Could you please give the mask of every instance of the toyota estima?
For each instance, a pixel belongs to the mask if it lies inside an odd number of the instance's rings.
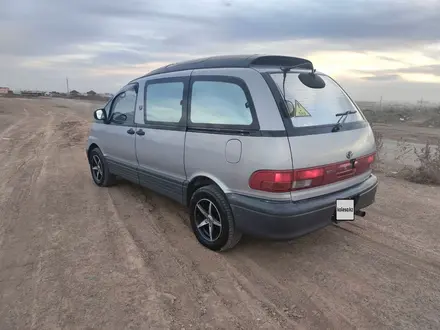
[[[355,215],[365,216],[364,208],[374,203],[378,182],[371,169],[376,150],[373,132],[358,106],[332,78],[315,70],[309,60],[294,57],[253,55],[249,56],[219,56],[172,64],[153,71],[128,83],[101,109],[96,110],[86,151],[93,179],[98,186],[110,186],[117,176],[144,186],[186,205],[189,209],[192,230],[200,243],[211,250],[225,250],[233,247],[244,234],[273,239],[291,239],[318,229],[340,220],[354,220]]]

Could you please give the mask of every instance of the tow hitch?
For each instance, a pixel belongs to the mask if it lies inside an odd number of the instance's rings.
[[[365,217],[366,213],[365,211],[361,210],[357,210],[356,212],[355,210],[355,215],[362,217]]]

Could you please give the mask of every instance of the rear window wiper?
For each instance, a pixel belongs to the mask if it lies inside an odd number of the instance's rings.
[[[339,131],[349,114],[354,114],[358,112],[354,110],[350,110],[352,111],[347,111],[342,113],[338,113],[334,116],[339,117],[340,117],[336,124],[333,126],[332,131],[332,132],[336,132]]]

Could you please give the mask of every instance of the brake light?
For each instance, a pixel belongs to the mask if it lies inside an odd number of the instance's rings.
[[[292,176],[293,174],[291,170],[285,171],[278,171],[262,170],[253,173],[249,181],[250,188],[258,190],[273,192],[286,192],[290,191],[291,186],[292,182]]]
[[[375,160],[375,153],[369,155],[357,158],[354,162],[350,161],[346,161],[313,168],[290,170],[260,170],[253,173],[249,180],[249,185],[251,189],[277,193],[288,192],[325,185],[333,183],[350,178],[357,175],[364,173],[370,169]]]
[[[313,169],[308,169],[288,171],[283,170],[279,171],[263,170],[254,172],[249,181],[249,186],[253,189],[271,192],[286,192],[320,185],[324,176],[324,168],[311,168]]]
[[[316,168],[314,169],[309,169],[293,171],[295,174],[295,179],[299,180],[314,179],[323,176],[324,172],[324,169],[322,168]]]
[[[295,170],[293,171],[294,179],[292,183],[292,189],[290,190],[295,190],[307,188],[314,187],[321,185],[323,181],[324,175],[324,168],[313,168],[311,169],[307,169]]]

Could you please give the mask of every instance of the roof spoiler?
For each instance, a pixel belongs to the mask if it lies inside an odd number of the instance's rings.
[[[299,67],[310,70],[313,70],[313,65],[311,61],[303,58],[285,56],[271,55],[224,55],[198,59],[171,64],[161,67],[150,72],[143,77],[148,76],[165,73],[198,69],[221,68],[243,68],[256,66],[283,67]]]
[[[284,56],[260,56],[251,61],[250,66],[265,66],[288,67],[302,68],[306,69],[313,70],[313,66],[312,62],[306,59],[294,57]]]

